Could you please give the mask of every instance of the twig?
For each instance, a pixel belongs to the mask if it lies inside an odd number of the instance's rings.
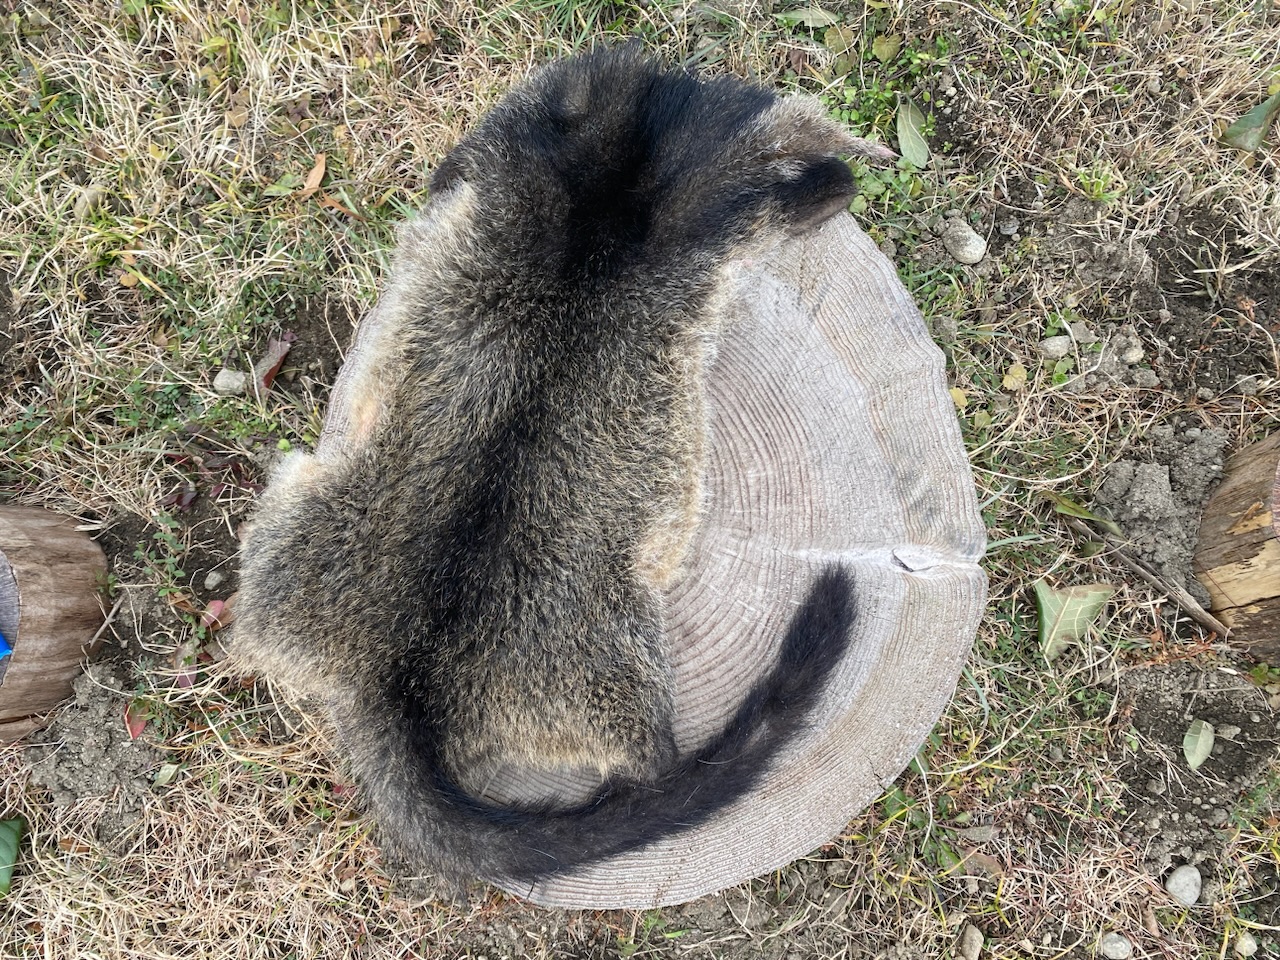
[[[1186,614],[1203,627],[1224,639],[1230,638],[1230,629],[1202,607],[1185,589],[1163,577],[1144,561],[1128,553],[1118,539],[1107,533],[1095,530],[1077,518],[1059,514],[1060,518],[1075,533],[1093,540],[1101,540],[1109,549],[1111,555],[1149,584],[1168,595]]]
[[[84,647],[89,648],[96,644],[113,622],[122,604],[124,598],[122,594],[116,600],[109,612],[107,614],[102,624]]]

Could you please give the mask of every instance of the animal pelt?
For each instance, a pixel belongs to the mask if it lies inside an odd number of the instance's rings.
[[[845,648],[855,613],[849,574],[835,567],[818,575],[782,639],[776,664],[745,696],[725,731],[691,755],[679,757],[672,734],[672,676],[664,648],[661,594],[680,569],[698,518],[705,439],[704,371],[719,332],[726,264],[820,223],[847,206],[855,187],[841,153],[867,152],[807,97],[786,98],[730,78],[699,80],[627,46],[554,63],[511,92],[437,167],[426,210],[404,228],[381,306],[384,332],[357,361],[350,445],[334,458],[291,454],[266,489],[244,548],[233,651],[247,667],[326,699],[385,842],[416,866],[455,880],[475,875],[518,884],[629,850],[707,820],[753,787],[778,751],[797,736]],[[598,770],[604,786],[591,802],[570,809],[502,807],[483,797],[486,782],[503,768]]]

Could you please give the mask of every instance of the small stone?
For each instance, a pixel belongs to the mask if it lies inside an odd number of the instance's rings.
[[[1228,740],[1234,740],[1241,732],[1241,728],[1233,725],[1217,725],[1214,731],[1215,737]]]
[[[219,571],[215,570],[211,570],[204,578],[203,584],[205,591],[211,591],[217,588],[225,579],[225,575]]]
[[[1059,335],[1046,338],[1040,342],[1038,347],[1041,353],[1046,359],[1055,360],[1061,359],[1067,356],[1071,349],[1071,337],[1064,335]]]
[[[1211,388],[1205,387],[1197,388],[1196,395],[1197,399],[1205,401],[1214,399],[1214,392]]]
[[[1098,336],[1089,327],[1085,321],[1075,321],[1069,323],[1071,335],[1076,342],[1082,345],[1092,344],[1098,342]]]
[[[1062,762],[1065,756],[1060,746],[1054,745],[1049,748],[1048,753],[1049,759],[1053,762]]]
[[[1109,960],[1127,960],[1132,956],[1133,950],[1132,943],[1123,935],[1115,932],[1109,932],[1100,938],[1098,946],[1098,953]]]
[[[1020,229],[1020,221],[1016,218],[1011,218],[1000,223],[998,228],[1001,234],[1008,237],[1012,237],[1018,233]]]
[[[1120,360],[1127,365],[1133,365],[1142,361],[1145,357],[1145,352],[1141,346],[1134,345],[1128,347],[1121,352],[1120,356]]]
[[[1156,779],[1152,779],[1146,782],[1145,788],[1147,793],[1157,796],[1161,796],[1165,794],[1167,787],[1161,780]]]
[[[1165,889],[1173,898],[1183,905],[1190,906],[1196,903],[1200,895],[1202,884],[1202,879],[1200,873],[1196,867],[1189,865],[1184,865],[1175,869],[1165,881]]]
[[[1155,372],[1149,369],[1143,368],[1139,368],[1131,371],[1131,378],[1135,387],[1143,389],[1152,389],[1159,386],[1159,379]]]
[[[1233,945],[1233,949],[1236,954],[1241,957],[1249,957],[1254,955],[1258,949],[1258,942],[1252,933],[1246,930],[1237,935]]]
[[[248,379],[246,373],[228,368],[222,368],[214,378],[213,385],[215,392],[221,396],[234,396],[242,394],[246,391]]]
[[[987,251],[987,242],[964,219],[954,218],[944,222],[940,235],[944,246],[953,259],[962,264],[972,265],[982,260]]]
[[[982,932],[976,927],[971,924],[966,924],[961,933],[959,947],[959,954],[966,960],[978,960],[981,952],[984,940]]]

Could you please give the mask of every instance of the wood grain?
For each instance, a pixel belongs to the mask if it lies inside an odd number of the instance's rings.
[[[1210,593],[1213,611],[1231,630],[1231,643],[1244,647],[1255,658],[1273,663],[1280,662],[1280,514],[1276,509],[1280,480],[1280,431],[1263,440],[1240,449],[1227,462],[1223,479],[1209,499],[1203,512],[1194,564],[1196,575]]]
[[[0,506],[0,629],[14,650],[0,684],[0,740],[16,739],[38,726],[37,718],[71,695],[71,681],[78,675],[87,656],[93,651],[86,648],[104,617],[99,598],[100,582],[108,567],[102,549],[65,517],[37,507]]]

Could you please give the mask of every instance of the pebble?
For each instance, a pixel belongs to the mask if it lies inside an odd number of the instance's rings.
[[[1124,935],[1114,932],[1109,932],[1101,937],[1098,946],[1098,953],[1109,960],[1128,960],[1133,954],[1133,945]]]
[[[1074,321],[1069,324],[1071,335],[1075,341],[1083,345],[1092,344],[1098,342],[1098,337],[1089,327],[1085,321]]]
[[[246,391],[248,379],[245,372],[224,368],[214,377],[213,386],[215,392],[221,396],[234,396],[242,394]]]
[[[1235,739],[1241,732],[1241,728],[1233,725],[1220,725],[1215,728],[1215,737],[1230,740]]]
[[[983,944],[984,939],[981,931],[971,924],[966,924],[961,933],[959,947],[959,954],[966,960],[978,960]]]
[[[1051,360],[1063,359],[1071,351],[1071,337],[1064,335],[1047,337],[1039,343],[1039,350],[1044,357]]]
[[[1052,745],[1048,751],[1049,759],[1053,762],[1061,762],[1066,758],[1063,751],[1058,745]]]
[[[1165,881],[1165,889],[1173,898],[1183,905],[1190,906],[1196,903],[1200,895],[1202,884],[1202,878],[1197,868],[1191,865],[1184,865],[1175,869]]]
[[[1127,365],[1132,365],[1141,362],[1145,356],[1145,352],[1141,346],[1130,346],[1122,351],[1120,355],[1120,360]]]
[[[225,575],[217,570],[211,570],[204,579],[203,586],[206,591],[211,591],[217,588],[225,579]]]
[[[945,221],[940,234],[944,246],[953,259],[962,264],[975,264],[982,260],[987,251],[987,242],[964,219],[955,218]]]
[[[1234,952],[1241,957],[1249,957],[1254,955],[1258,949],[1258,942],[1252,933],[1246,930],[1236,936],[1233,946]]]

